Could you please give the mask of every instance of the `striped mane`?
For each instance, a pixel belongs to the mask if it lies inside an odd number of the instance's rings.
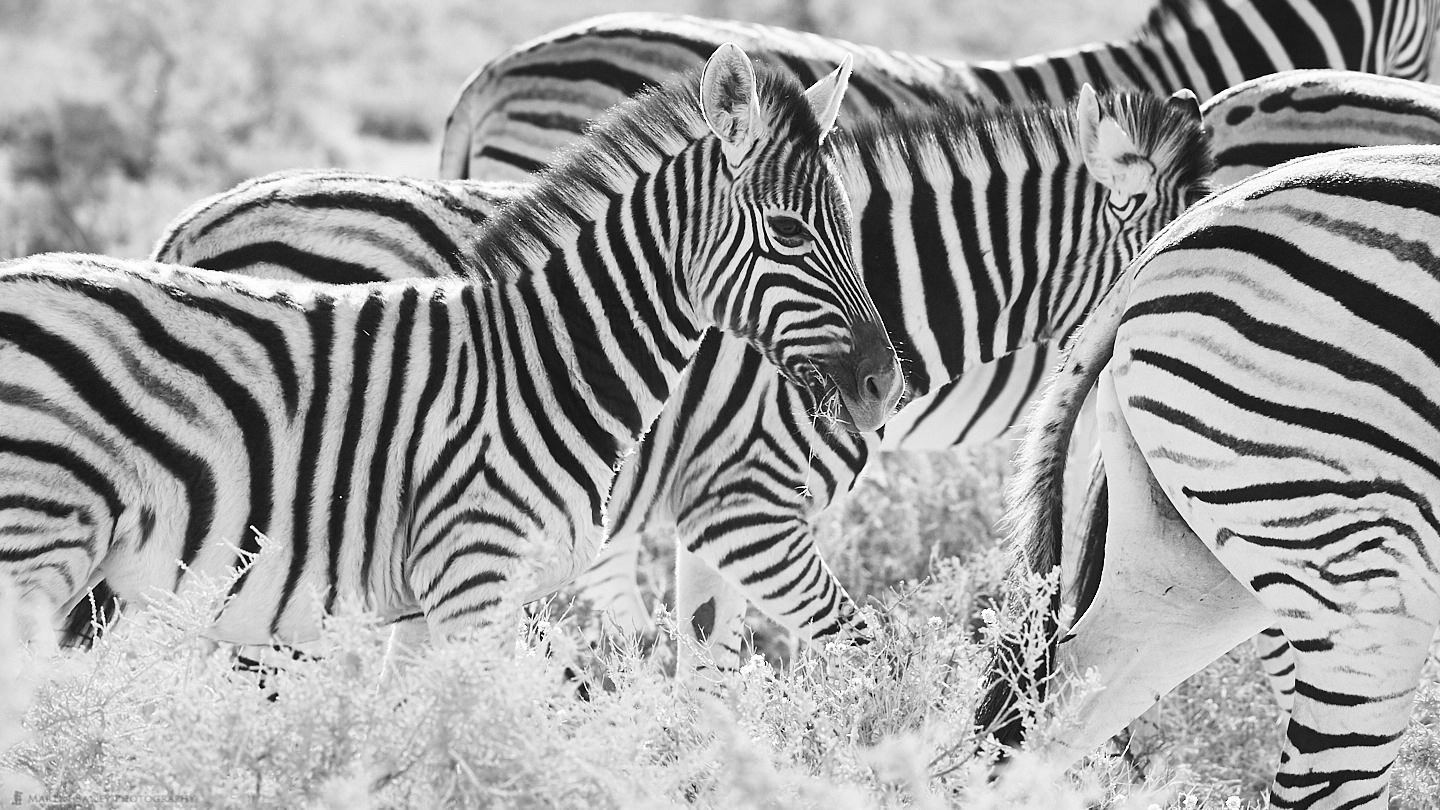
[[[537,175],[536,181],[484,225],[472,259],[493,278],[514,280],[544,261],[555,247],[571,239],[588,212],[606,204],[616,190],[629,187],[638,176],[653,172],[667,159],[710,132],[698,106],[700,71],[694,70],[675,80],[649,89],[611,108],[588,127],[585,137],[558,154],[552,165]],[[798,82],[788,74],[773,72],[756,65],[757,87],[770,139],[819,145],[819,126]]]
[[[863,154],[871,154],[885,169],[887,178],[908,186],[911,165],[942,170],[953,155],[958,164],[953,171],[969,176],[1000,172],[1008,174],[1034,170],[1047,172],[1068,165],[1076,151],[1076,126],[1072,108],[1041,104],[986,109],[960,106],[948,101],[932,110],[893,112],[861,122],[836,139],[842,168],[846,178],[864,178]],[[1149,154],[1159,170],[1182,187],[1202,184],[1214,168],[1206,133],[1190,119],[1153,94],[1132,91],[1099,94],[1100,108],[1113,114],[1143,153]]]

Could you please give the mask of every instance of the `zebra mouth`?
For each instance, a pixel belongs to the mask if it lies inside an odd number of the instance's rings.
[[[850,432],[857,432],[853,417],[840,392],[840,386],[833,376],[816,363],[807,363],[791,381],[807,392],[811,401],[809,412],[812,423],[825,425],[831,428],[840,428]]]

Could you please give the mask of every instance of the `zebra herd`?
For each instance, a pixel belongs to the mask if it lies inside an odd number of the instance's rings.
[[[1034,405],[1010,507],[1019,578],[1077,554],[1075,624],[1062,632],[1058,592],[1031,629],[1047,641],[1039,662],[999,644],[975,725],[1014,746],[1038,720],[1019,716],[1020,692],[1053,690],[1091,668],[1107,688],[1064,710],[1076,723],[1048,730],[1045,754],[1065,763],[1091,750],[1208,661],[1263,629],[1294,705],[1270,803],[1277,807],[1380,807],[1440,609],[1439,435],[1440,289],[1440,147],[1383,145],[1440,143],[1440,95],[1425,80],[1440,9],[1436,0],[1162,0],[1134,38],[1004,63],[954,63],[750,24],[646,13],[604,17],[528,42],[485,66],[465,85],[445,130],[441,181],[312,170],[260,178],[198,203],[174,221],[147,262],[48,254],[0,266],[0,567],[22,594],[88,625],[91,589],[130,601],[236,571],[214,635],[235,644],[304,643],[338,599],[352,599],[417,635],[453,641],[512,624],[521,605],[576,580],[627,629],[648,621],[634,582],[640,536],[660,528],[676,534],[679,627],[706,651],[685,666],[735,666],[746,599],[803,637],[864,643],[870,632],[813,541],[813,519],[843,496],[876,452],[938,449],[996,439]],[[1100,456],[1077,520],[1063,515],[1065,469],[1084,399],[1094,391]]]

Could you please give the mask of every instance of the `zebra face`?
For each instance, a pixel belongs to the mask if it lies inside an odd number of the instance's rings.
[[[1112,274],[1137,254],[1150,238],[1210,189],[1209,177],[1213,170],[1208,136],[1195,95],[1183,89],[1161,103],[1147,95],[1123,93],[1109,95],[1103,103],[1088,83],[1083,86],[1075,109],[1077,143],[1082,161],[1102,202],[1098,223],[1099,243],[1111,246],[1104,254]]]
[[[875,307],[857,272],[851,244],[849,202],[824,141],[834,123],[849,74],[849,61],[800,96],[787,99],[782,89],[764,95],[769,103],[762,106],[748,59],[725,56],[725,46],[709,62],[701,82],[701,108],[718,142],[719,199],[696,255],[701,259],[691,286],[697,314],[751,343],[793,383],[806,387],[840,423],[856,431],[875,430],[893,413],[905,387],[898,360]]]

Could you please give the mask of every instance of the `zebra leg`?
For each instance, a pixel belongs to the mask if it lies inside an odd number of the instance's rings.
[[[1268,624],[1272,617],[1250,591],[1243,587],[1184,523],[1156,483],[1116,405],[1112,379],[1108,371],[1100,375],[1097,412],[1108,491],[1109,526],[1105,534],[1103,573],[1092,603],[1059,646],[1057,682],[1052,686],[1059,702],[1043,753],[1062,762],[1073,762],[1103,744],[1177,684]],[[1084,694],[1067,694],[1060,680],[1094,671],[1101,689]]]
[[[650,611],[646,607],[638,582],[639,558],[643,534],[637,531],[619,531],[608,537],[594,564],[577,578],[572,586],[595,611],[603,613],[608,623],[620,633],[633,637],[649,635],[655,630]]]
[[[1277,627],[1269,627],[1254,637],[1254,646],[1274,696],[1277,707],[1285,714],[1289,714],[1293,708],[1295,685],[1295,660],[1291,646],[1281,630]]]
[[[688,521],[681,526],[681,537],[699,537],[682,548],[713,570],[720,572],[729,586],[739,588],[759,610],[807,642],[838,641],[855,644],[866,644],[871,637],[855,603],[821,557],[809,521],[798,515],[763,514],[767,503],[756,503],[752,509],[737,510],[734,503],[727,504],[727,512],[754,515],[738,528],[731,528],[731,521],[715,521],[718,525],[698,529]],[[713,599],[717,609],[714,627],[736,626],[743,617],[743,604],[728,599],[704,583],[717,581],[708,577],[697,588],[685,580],[677,580],[677,592],[692,591],[685,598],[698,607]],[[722,629],[704,646],[713,650],[714,640],[726,636]],[[731,605],[730,616],[721,616],[718,609]],[[696,569],[680,569],[682,574]]]
[[[744,632],[744,618],[747,602],[744,592],[729,582],[711,565],[695,554],[681,548],[677,550],[676,571],[677,646],[677,675],[683,678],[703,676],[707,670],[718,672],[736,671],[740,667]]]
[[[1318,611],[1306,618],[1301,611],[1280,615],[1281,627],[1291,639],[1296,663],[1294,705],[1270,799],[1270,807],[1386,807],[1390,769],[1399,753],[1401,737],[1408,724],[1414,696],[1440,614],[1434,593],[1392,593],[1392,605],[1402,605],[1403,610],[1373,605],[1352,615]]]

